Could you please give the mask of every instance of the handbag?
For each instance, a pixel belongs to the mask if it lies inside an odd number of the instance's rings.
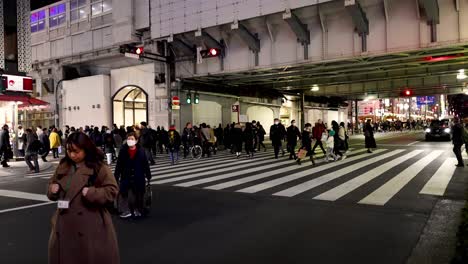
[[[148,214],[150,212],[152,203],[152,190],[150,182],[148,181],[145,187],[144,200],[144,208],[145,214]]]
[[[328,137],[328,134],[325,132],[323,132],[321,137],[321,141],[327,141]]]
[[[297,154],[298,159],[302,159],[306,157],[307,153],[307,150],[305,148],[301,148]]]

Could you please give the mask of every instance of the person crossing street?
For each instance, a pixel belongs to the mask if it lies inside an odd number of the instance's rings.
[[[287,148],[289,152],[289,159],[297,159],[296,153],[295,151],[297,144],[297,140],[298,138],[301,139],[301,133],[297,127],[296,124],[295,120],[292,120],[291,123],[291,127],[290,125],[287,129]]]
[[[279,151],[281,147],[282,149],[282,140],[284,137],[282,126],[278,118],[276,118],[274,119],[274,123],[270,128],[270,139],[272,142],[272,143],[274,150],[275,159],[278,159]]]
[[[321,119],[318,119],[317,123],[315,123],[315,125],[312,130],[313,137],[316,141],[313,148],[312,149],[312,155],[315,155],[315,151],[314,153],[316,147],[319,146],[324,154],[326,153],[325,149],[324,148],[322,139],[324,131],[325,133],[326,131],[325,127]],[[326,138],[329,136],[326,133],[324,137]]]
[[[452,142],[454,146],[453,151],[457,159],[458,163],[458,164],[455,165],[458,167],[464,167],[464,165],[461,152],[461,148],[464,142],[463,139],[463,128],[458,117],[454,117],[454,123],[452,127]]]

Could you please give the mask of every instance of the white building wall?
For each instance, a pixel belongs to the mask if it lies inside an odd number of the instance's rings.
[[[100,126],[104,125],[111,126],[111,117],[110,80],[109,76],[101,75],[86,77],[64,82],[62,83],[63,87],[62,114],[63,119],[62,124],[77,127],[83,127],[86,125],[91,125]],[[79,110],[74,108],[79,107]]]
[[[250,122],[254,121],[252,120],[259,121],[262,125],[268,134],[269,133],[269,129],[274,122],[273,122],[275,117],[272,109],[268,107],[264,106],[249,106],[247,110],[247,115],[249,122]]]
[[[138,123],[142,121],[147,121],[150,126],[155,127],[160,124],[156,124],[156,113],[160,113],[159,109],[156,108],[156,99],[155,86],[154,82],[155,76],[154,64],[144,64],[132,67],[123,68],[119,69],[111,70],[111,96],[113,96],[122,88],[126,86],[136,86],[142,89],[147,93],[148,97],[148,105],[147,103],[148,110],[149,120],[136,120]],[[164,113],[167,119],[167,112]]]

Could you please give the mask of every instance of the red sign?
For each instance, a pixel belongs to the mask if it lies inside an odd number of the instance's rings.
[[[232,105],[232,112],[239,112],[239,105]]]
[[[3,84],[7,91],[29,92],[33,92],[33,82],[32,78],[28,77],[12,75],[4,74],[1,76],[1,80]]]
[[[173,96],[172,99],[172,104],[175,105],[180,105],[180,101],[178,96]]]

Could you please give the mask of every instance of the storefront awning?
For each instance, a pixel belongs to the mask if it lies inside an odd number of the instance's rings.
[[[49,103],[39,99],[31,97],[30,96],[26,94],[22,95],[20,94],[16,94],[18,95],[0,95],[0,101],[15,102],[19,102],[19,108],[29,107],[30,106],[45,106],[49,105]]]

